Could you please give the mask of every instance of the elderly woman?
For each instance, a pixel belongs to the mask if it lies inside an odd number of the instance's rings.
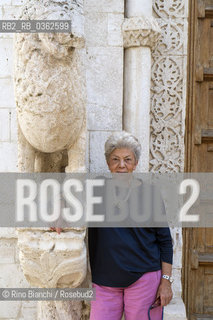
[[[91,302],[91,307],[90,320],[121,320],[124,311],[125,320],[158,320],[162,319],[162,308],[168,304],[172,298],[171,282],[172,262],[173,251],[172,246],[172,242],[169,228],[89,228],[89,245],[90,261],[92,276],[92,285],[96,290],[96,299]],[[136,169],[141,151],[141,146],[136,137],[124,131],[112,134],[105,143],[105,154],[107,165],[112,173],[131,173]]]

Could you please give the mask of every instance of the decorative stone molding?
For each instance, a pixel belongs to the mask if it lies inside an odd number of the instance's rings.
[[[19,229],[18,234],[18,246],[20,250],[19,257],[22,268],[25,276],[31,285],[39,287],[47,287],[51,288],[60,287],[77,287],[82,283],[86,275],[86,248],[84,240],[86,231],[85,228],[72,228],[72,230],[66,230],[59,235],[55,232],[51,232],[43,230],[29,229]]]
[[[18,236],[19,258],[23,272],[26,278],[32,286],[44,288],[63,288],[68,287],[73,288],[77,287],[82,283],[86,276],[87,270],[87,259],[85,239],[86,228],[74,228],[71,230],[65,230],[59,236],[57,233],[39,229],[18,229]],[[38,303],[38,320],[49,320],[53,319],[57,320],[66,319],[74,319],[72,320],[88,319],[89,311],[89,306],[81,301],[43,301]],[[83,285],[88,286],[88,281]]]
[[[186,1],[184,0],[172,0],[168,1],[160,0],[153,0],[153,7],[154,11],[159,17],[163,18],[167,17],[166,18],[170,17],[177,18],[184,15],[185,11]]]
[[[148,47],[152,48],[156,45],[158,40],[160,36],[161,31],[154,17],[144,17],[140,16],[142,17],[138,17],[126,18],[124,21],[123,26],[124,48],[148,46]]]
[[[184,144],[183,137],[183,128],[179,129],[183,121],[183,76],[182,59],[179,57],[163,57],[155,57],[152,69],[152,77],[153,85],[152,89],[153,93],[151,105],[152,105],[151,112],[151,143],[150,150],[152,158],[150,161],[151,169],[152,171],[165,172],[181,172],[183,169]]]
[[[161,19],[156,19],[161,30],[161,36],[155,49],[153,53],[153,55],[176,55],[181,55],[186,51],[187,41],[186,37],[184,37],[184,30],[187,26],[185,21],[182,20],[184,19],[178,19],[174,22],[173,20]]]
[[[151,133],[150,146],[150,171],[163,173],[168,172],[183,172],[184,168],[184,154],[185,106],[186,102],[185,97],[186,70],[185,65],[187,57],[187,22],[185,17],[187,10],[187,1],[183,0],[173,0],[169,1],[153,0],[153,11],[161,29],[161,35],[158,46],[152,51],[152,90],[151,105],[150,128]],[[173,273],[175,280],[173,284],[174,299],[171,302],[164,310],[164,318],[167,320],[175,319],[182,320],[186,319],[185,307],[181,297],[181,290],[182,246],[182,232],[181,228],[172,228],[171,231],[174,244],[174,258]]]

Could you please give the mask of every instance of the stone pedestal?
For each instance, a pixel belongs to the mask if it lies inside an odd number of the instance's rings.
[[[57,233],[39,229],[18,229],[18,242],[20,262],[22,267],[23,272],[30,285],[34,287],[45,288],[72,288],[79,287],[81,284],[88,287],[88,283],[83,282],[87,273],[87,259],[85,239],[86,228],[74,228],[71,230],[64,230],[59,236]],[[68,301],[44,301],[38,302],[38,311],[37,320],[65,320],[69,319],[73,320],[88,319],[89,313],[89,305],[82,301],[72,300]]]

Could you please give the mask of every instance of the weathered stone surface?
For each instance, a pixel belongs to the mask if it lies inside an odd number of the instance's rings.
[[[85,0],[85,11],[90,12],[108,12],[119,13],[123,13],[124,11],[124,1],[122,0],[102,0],[98,1],[94,0]]]
[[[11,20],[18,19],[19,16],[22,10],[23,9],[19,6],[6,5],[2,6],[2,11],[0,15],[1,19],[4,20]]]
[[[22,171],[34,171],[35,154],[35,150],[42,152],[50,153],[60,151],[66,149],[68,153],[68,165],[65,171],[80,171],[85,169],[85,151],[86,135],[85,108],[84,57],[84,50],[80,48],[84,47],[83,12],[83,2],[79,0],[77,2],[73,1],[55,2],[50,0],[46,1],[43,0],[38,3],[32,0],[24,9],[21,19],[68,19],[72,21],[72,27],[71,34],[67,33],[57,33],[20,34],[16,36],[15,47],[16,54],[15,65],[15,82],[19,136],[19,169]],[[41,168],[35,169],[38,171],[42,170],[42,154],[38,154]]]
[[[1,239],[0,242],[0,263],[14,263],[15,261],[15,256],[16,240],[8,239]]]
[[[123,49],[114,47],[114,48],[88,48],[87,67],[87,99],[89,104],[96,104],[104,106],[112,106],[117,109],[122,105],[123,89]]]
[[[20,262],[26,278],[30,283],[31,285],[41,287],[78,287],[84,279],[86,275],[86,249],[84,240],[85,236],[85,230],[81,228],[77,229],[73,229],[69,231],[65,231],[59,235],[55,232],[46,232],[43,230],[36,230],[33,232],[29,229],[22,230],[20,229],[18,233],[18,244],[20,251]]]
[[[164,308],[164,320],[187,320],[186,316],[186,312],[184,304],[181,298],[176,298],[178,299],[175,299],[168,305]]]
[[[122,130],[122,107],[118,108],[119,107],[115,108],[114,106],[105,106],[94,104],[88,104],[87,108],[88,116],[88,130]]]
[[[67,161],[66,172],[85,171],[86,135],[86,103],[85,99],[84,46],[84,25],[83,0],[64,1],[40,0],[42,1],[31,0],[25,7],[20,19],[71,20],[71,33],[52,33],[20,34],[15,37],[15,82],[18,122],[19,170],[24,172],[61,171]],[[59,234],[41,229],[28,230],[18,229],[19,260],[26,278],[31,286],[46,287],[76,287],[80,285],[86,276],[87,268],[87,261],[85,239],[85,228],[71,228]],[[38,311],[37,320],[88,319],[88,309],[82,301],[43,301],[38,304]],[[23,319],[30,314],[30,309],[26,308],[21,311]]]
[[[17,120],[16,109],[11,109],[10,112],[10,135],[11,141],[13,141],[17,142],[17,133],[18,135],[17,128]]]
[[[1,0],[1,5],[10,5],[11,4],[11,0]]]
[[[2,238],[9,239],[13,238],[16,239],[17,237],[16,229],[15,228],[11,228],[1,227],[0,230],[0,239]]]
[[[5,108],[6,107],[15,107],[14,89],[14,88],[11,76],[6,78],[0,78],[0,89],[1,87],[0,94],[0,106]]]
[[[27,319],[33,320],[37,320],[37,301],[23,301],[22,304],[21,312],[23,319],[24,320],[29,320]]]
[[[0,58],[1,56],[0,65],[0,78],[9,76],[12,74],[13,64],[13,42],[9,39],[0,39]]]
[[[20,311],[21,305],[21,301],[0,301],[0,319],[16,320],[18,315]]]
[[[123,46],[123,42],[122,25],[124,20],[124,16],[123,14],[119,14],[109,13],[108,16],[108,45],[113,46]]]
[[[13,7],[15,5],[19,6],[24,4],[25,2],[25,0],[11,0],[12,2]]]
[[[108,17],[107,13],[88,12],[86,15],[85,20],[85,29],[86,45],[89,47],[93,46],[91,47],[107,46],[107,42],[106,41],[108,34]]]
[[[17,172],[17,144],[13,142],[0,142],[0,171],[3,172]]]
[[[1,288],[25,288],[29,287],[29,285],[26,280],[22,272],[20,265],[16,264],[0,264],[0,284]],[[1,319],[1,315],[0,317]]]
[[[8,109],[0,109],[0,141],[8,141],[10,138],[10,110]]]
[[[57,287],[64,288],[70,287],[71,288],[79,286],[82,283],[86,276],[87,270],[87,259],[85,239],[86,228],[74,228],[71,230],[65,230],[59,235],[55,232],[50,232],[43,230],[33,230],[35,231],[19,229],[18,232],[18,244],[20,251],[20,262],[26,278],[32,286],[48,288],[53,288]],[[77,320],[81,319],[84,320],[88,319],[89,306],[85,307],[83,301],[74,301],[44,301],[38,303],[38,320],[51,320],[70,319]],[[30,312],[28,309],[26,312]]]

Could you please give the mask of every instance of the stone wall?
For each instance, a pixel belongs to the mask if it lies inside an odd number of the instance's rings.
[[[17,136],[16,115],[13,80],[13,34],[0,34],[0,172],[13,172],[17,171]],[[28,284],[24,277],[19,263],[17,245],[16,247],[17,237],[13,228],[0,228],[0,287],[28,287]],[[0,302],[0,319],[12,319],[10,320],[19,319],[36,319],[36,302],[7,301],[9,302]],[[0,19],[15,19],[19,14],[20,7],[23,1],[18,0],[1,0],[0,5]]]
[[[13,34],[2,34],[1,32],[0,37],[0,171],[6,172],[9,171],[17,171],[17,144],[16,119],[15,108],[14,91],[12,78],[13,76]],[[18,13],[20,8],[21,2],[20,0],[2,0],[0,3],[0,19],[14,19]]]
[[[121,26],[123,22],[124,14],[124,1],[120,0],[113,0],[109,1],[105,0],[98,1],[92,0],[85,0],[86,19],[85,24],[85,30],[87,53],[87,103],[89,142],[89,166],[90,172],[99,172],[107,170],[104,157],[104,142],[111,132],[122,130],[122,111],[123,89],[123,39],[121,30]]]
[[[122,129],[122,109],[123,87],[123,44],[121,28],[124,12],[124,4],[122,0],[110,0],[112,1],[101,0],[98,2],[91,0],[85,0],[85,25],[87,62],[87,101],[88,148],[87,167],[92,172],[106,170],[103,147],[104,147],[104,142],[110,133]],[[17,135],[16,116],[13,81],[13,34],[0,34],[0,172],[13,172],[17,171]],[[0,228],[0,287],[27,287],[29,286],[22,273],[19,262],[17,245],[17,236],[13,228]],[[15,320],[35,320],[37,312],[36,310],[37,302],[20,302],[0,302],[0,320],[6,319]],[[23,4],[23,0],[1,0],[0,7],[0,19],[17,19],[20,13]]]

